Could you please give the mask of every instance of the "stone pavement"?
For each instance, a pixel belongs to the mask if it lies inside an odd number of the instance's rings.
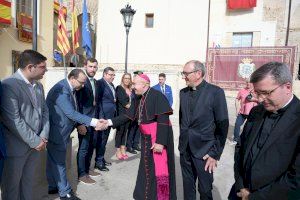
[[[77,182],[76,155],[78,146],[77,135],[74,133],[71,166],[69,166],[68,177],[74,190],[82,200],[132,200],[132,194],[134,189],[140,156],[139,154],[135,155],[128,153],[129,157],[126,161],[121,161],[117,160],[114,154],[115,153],[114,142],[114,132],[112,132],[108,140],[106,157],[108,161],[112,162],[112,166],[109,167],[110,171],[108,172],[102,172],[102,176],[94,178],[98,182],[94,185],[89,186]],[[233,182],[233,158],[234,146],[229,145],[227,140],[223,154],[220,161],[219,161],[217,170],[214,175],[214,187],[213,192],[214,200],[225,200]],[[173,124],[175,147],[175,156],[177,191],[178,200],[183,200],[183,193],[182,180],[180,168],[178,146],[178,139],[179,133],[178,118],[175,111],[175,115],[171,119]],[[34,200],[57,200],[59,199],[58,195],[47,195],[47,184],[45,174],[45,168],[44,164],[41,164],[42,168],[36,171],[42,173],[36,175],[43,178],[40,178],[34,189]],[[228,108],[230,117],[230,128],[228,138],[232,138],[232,127],[234,124],[235,117],[234,110],[234,98],[230,97],[227,97]],[[43,155],[40,163],[45,163],[45,155]]]

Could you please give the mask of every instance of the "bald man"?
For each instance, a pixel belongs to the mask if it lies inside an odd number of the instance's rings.
[[[139,97],[136,101],[132,103],[127,113],[107,121],[102,122],[114,127],[119,126],[130,120],[138,122],[141,133],[141,146],[142,148],[139,169],[133,198],[137,200],[150,199],[150,200],[165,199],[176,200],[176,195],[175,172],[173,135],[172,128],[169,117],[173,112],[166,97],[160,92],[154,89],[150,88],[150,78],[145,74],[140,74],[133,78],[133,85],[135,92]]]

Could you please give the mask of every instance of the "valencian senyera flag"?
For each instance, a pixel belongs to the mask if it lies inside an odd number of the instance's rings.
[[[11,2],[4,0],[0,0],[0,24],[5,24],[10,25],[11,23]]]
[[[62,2],[60,0],[60,6],[58,19],[57,36],[57,44],[64,57],[70,50],[70,46],[69,41],[67,35],[67,31],[66,27],[65,16],[63,10]]]
[[[72,2],[73,5],[72,6],[73,11],[72,9],[72,38],[73,47],[72,49],[74,55],[76,52],[76,50],[79,46],[79,30],[78,25],[77,14],[76,9],[74,4],[74,0]]]

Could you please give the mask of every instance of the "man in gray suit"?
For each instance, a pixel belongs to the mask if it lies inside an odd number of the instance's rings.
[[[47,70],[46,65],[46,57],[35,51],[31,50],[25,50],[20,56],[18,71],[8,78],[2,81],[2,90],[0,112],[7,149],[7,157],[4,163],[4,168],[1,186],[2,192],[2,200],[32,200],[32,188],[35,169],[39,156],[39,152],[45,149],[47,142],[49,131],[49,115],[47,106],[45,100],[43,86],[37,80],[42,79]]]

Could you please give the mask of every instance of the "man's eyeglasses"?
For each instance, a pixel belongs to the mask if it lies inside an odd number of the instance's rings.
[[[84,85],[86,83],[81,81],[80,82],[77,78],[76,80],[75,78],[76,82],[77,80],[80,85]]]
[[[47,66],[45,65],[36,65],[38,64],[32,66],[35,68],[46,69],[47,71]]]
[[[187,72],[183,72],[185,71],[181,72],[182,77],[183,76],[186,77],[195,72],[200,71],[198,70],[193,70],[195,71]]]
[[[254,92],[257,96],[257,97],[261,96],[266,97],[270,96],[274,91],[283,85],[285,84],[282,84],[278,86],[271,90],[267,91],[254,91]]]
[[[107,72],[107,75],[114,77],[116,75],[114,74],[108,74]]]

